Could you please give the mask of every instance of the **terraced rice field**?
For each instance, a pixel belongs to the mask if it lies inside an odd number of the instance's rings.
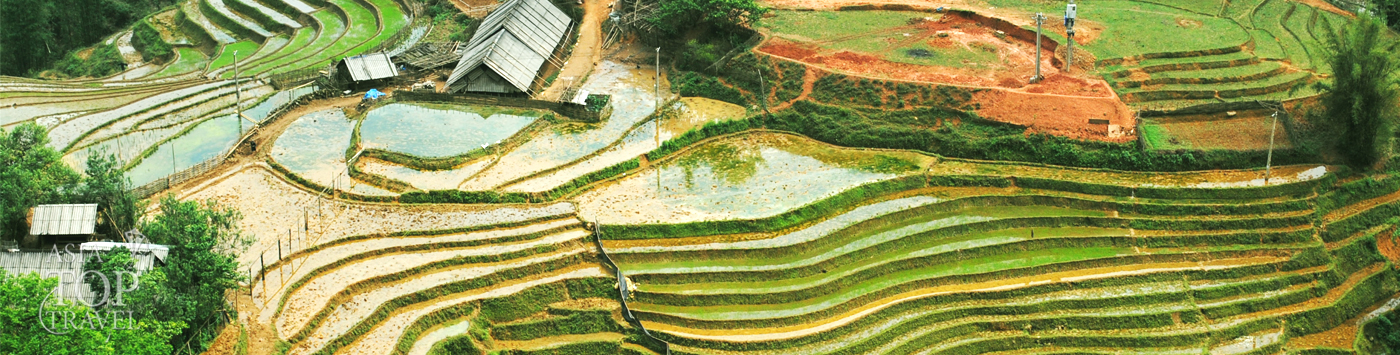
[[[361,142],[367,147],[402,153],[420,157],[434,158],[460,155],[509,138],[538,119],[541,113],[529,111],[494,112],[481,108],[454,106],[392,103],[369,111],[360,127]]]
[[[286,347],[286,354],[931,354],[936,353],[1053,354],[1328,354],[1353,352],[1357,328],[1400,300],[1400,272],[1376,247],[1391,237],[1400,200],[1396,178],[1318,164],[1274,166],[1266,183],[1263,170],[1139,172],[961,159],[908,150],[840,147],[740,120],[760,109],[653,90],[656,71],[617,57],[600,62],[579,89],[611,96],[610,117],[596,124],[557,120],[553,112],[392,101],[349,116],[334,97],[267,124],[271,113],[318,87],[273,88],[258,81],[278,72],[317,67],[377,46],[413,21],[393,0],[315,2],[215,0],[181,4],[184,12],[217,43],[211,53],[179,45],[174,63],[136,80],[53,82],[0,78],[0,127],[35,121],[51,128],[51,146],[76,168],[97,151],[122,157],[134,185],[150,184],[227,152],[254,124],[233,114],[237,107],[265,130],[267,146],[167,192],[186,200],[212,200],[241,211],[240,230],[254,240],[236,259],[251,278],[239,289],[238,326],[225,333],[252,349]],[[1320,46],[1348,17],[1291,0],[1106,1],[1083,3],[1084,50],[1097,60],[1092,71],[1132,109],[1169,109],[1204,103],[1299,99],[1317,92],[1291,88],[1328,78]],[[940,52],[938,30],[976,32],[970,43],[1012,43],[984,26],[940,28],[906,44],[904,31],[953,15],[913,11],[782,11],[757,25],[782,40],[817,43],[837,51],[871,52],[899,65],[960,66],[999,74],[993,62],[1028,53],[1020,47],[981,51],[976,45]],[[1245,110],[1234,116],[1146,118],[1141,134],[1149,150],[1260,150],[1268,135],[1263,111]],[[981,3],[996,17],[1030,10],[1058,13],[1060,4],[992,0]],[[243,103],[233,100],[231,64],[238,49]],[[669,147],[703,127],[742,127]],[[772,83],[806,97],[812,85]],[[907,57],[915,48],[944,54],[936,59]],[[375,177],[401,182],[408,188],[369,184]],[[1293,146],[1281,131],[1276,146]]]

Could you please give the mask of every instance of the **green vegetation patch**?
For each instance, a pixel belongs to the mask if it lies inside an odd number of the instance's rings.
[[[1094,41],[1085,47],[1101,60],[1153,53],[1168,53],[1198,51],[1237,46],[1249,41],[1250,36],[1241,26],[1230,20],[1200,15],[1161,5],[1129,1],[1101,1],[1079,6],[1080,18],[1102,24],[1105,28]]]
[[[241,41],[225,45],[217,56],[210,62],[208,70],[213,70],[233,64],[235,51],[245,58],[252,56],[259,46],[257,43],[249,40]]]
[[[821,41],[834,41],[859,36],[868,36],[875,32],[908,25],[913,20],[937,15],[921,12],[895,11],[804,11],[776,10],[773,17],[766,18],[756,23],[755,27],[769,30],[781,36],[790,36],[797,39]]]
[[[159,72],[154,75],[156,77],[164,77],[198,71],[203,69],[208,60],[207,56],[196,48],[190,47],[176,47],[175,51],[178,55],[174,62],[169,64]]]

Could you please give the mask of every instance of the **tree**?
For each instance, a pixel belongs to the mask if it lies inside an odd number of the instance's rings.
[[[1336,34],[1330,36],[1328,41],[1329,63],[1333,70],[1333,81],[1330,85],[1320,84],[1327,93],[1323,98],[1326,118],[1341,123],[1346,129],[1343,149],[1349,165],[1356,167],[1366,167],[1375,163],[1379,155],[1377,143],[1389,135],[1396,111],[1397,99],[1400,95],[1400,80],[1396,80],[1400,64],[1395,57],[1396,44],[1379,19],[1363,13]]]
[[[708,25],[717,27],[722,31],[729,31],[748,26],[762,17],[769,10],[752,0],[661,0],[658,8],[647,20],[667,35],[681,35],[686,30],[699,27],[697,25]]]
[[[98,232],[107,236],[112,240],[122,241],[122,232],[135,228],[140,213],[146,206],[129,191],[133,188],[121,169],[123,164],[114,155],[99,151],[88,156],[83,183],[77,191],[77,200],[87,203],[97,203],[101,228]]]
[[[92,309],[78,305],[64,304],[48,297],[60,281],[55,278],[43,279],[36,274],[13,275],[0,268],[0,306],[0,341],[0,353],[22,355],[74,354],[92,355],[127,354],[142,355],[170,354],[173,349],[167,340],[186,326],[180,322],[168,322],[145,319],[130,324],[124,323],[119,327],[109,326],[102,329],[77,328],[61,329],[48,320],[49,328],[45,327],[39,311],[73,312],[79,320],[93,313]]]
[[[64,191],[80,180],[79,175],[60,161],[61,154],[46,146],[49,142],[45,128],[32,123],[24,123],[7,132],[0,128],[0,163],[0,193],[0,233],[11,238],[17,238],[26,233],[24,220],[29,208],[44,203],[66,202],[69,195]]]
[[[179,201],[170,195],[160,201],[160,214],[153,219],[142,224],[141,230],[155,243],[169,246],[170,250],[166,264],[141,276],[141,287],[129,296],[141,318],[182,321],[191,326],[170,340],[177,353],[201,353],[222,327],[230,307],[225,300],[226,291],[235,289],[243,278],[238,272],[240,266],[232,253],[247,246],[250,241],[240,235],[236,226],[241,216],[236,210],[219,206],[214,202]]]
[[[1400,31],[1400,0],[1375,0],[1375,12],[1379,17],[1383,18],[1386,24],[1391,28]]]

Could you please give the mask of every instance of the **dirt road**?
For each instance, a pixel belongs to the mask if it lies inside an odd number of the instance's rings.
[[[607,18],[612,0],[585,0],[584,5],[584,17],[582,22],[579,26],[579,37],[573,51],[555,81],[539,95],[539,98],[549,100],[558,98],[573,83],[580,82],[601,58],[602,54],[602,42],[601,23]]]

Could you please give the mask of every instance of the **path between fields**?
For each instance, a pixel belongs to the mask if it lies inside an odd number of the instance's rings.
[[[564,92],[569,86],[573,86],[587,74],[601,58],[602,50],[602,43],[601,23],[608,15],[607,6],[612,0],[584,0],[584,14],[582,22],[578,27],[579,37],[572,53],[559,73],[557,79],[537,96],[545,99],[556,98]],[[573,98],[558,98],[562,101],[568,100]]]
[[[1329,223],[1341,220],[1354,215],[1371,209],[1380,205],[1400,200],[1400,190],[1393,193],[1359,202],[1336,209],[1324,215],[1323,219],[1324,223]]]
[[[1119,267],[1108,267],[1069,271],[959,285],[949,285],[908,292],[883,299],[849,312],[830,321],[815,326],[801,325],[773,328],[727,329],[693,329],[655,322],[643,321],[644,326],[651,330],[662,331],[681,337],[704,340],[743,342],[772,341],[802,337],[820,333],[845,325],[884,309],[909,301],[946,294],[980,292],[1002,291],[1058,282],[1068,282],[1164,272],[1191,270],[1211,270],[1284,261],[1286,257],[1265,257],[1223,259],[1206,262],[1181,262],[1148,264]]]
[[[794,103],[798,101],[807,99],[813,90],[817,78],[816,67],[810,66],[806,66],[804,72],[802,90],[799,96],[789,101],[780,104],[772,108],[773,111],[785,109],[789,107]]]

